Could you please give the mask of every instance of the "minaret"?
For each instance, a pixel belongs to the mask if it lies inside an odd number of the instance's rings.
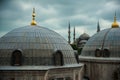
[[[100,27],[99,22],[98,20],[97,27],[97,32],[101,31],[100,30]]]
[[[71,38],[70,33],[71,33],[70,30],[70,23],[69,21],[68,28],[68,43],[70,44],[71,43],[70,38]]]
[[[75,43],[75,28],[74,26],[73,35],[73,43]]]
[[[119,26],[118,22],[117,24],[116,16],[116,12],[115,11],[114,22],[112,24],[112,28],[118,28]]]
[[[32,19],[31,24],[32,26],[37,25],[37,22],[35,20],[35,16],[36,16],[35,12],[35,8],[33,8]]]

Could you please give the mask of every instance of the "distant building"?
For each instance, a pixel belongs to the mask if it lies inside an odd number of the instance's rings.
[[[98,33],[94,34],[88,41],[84,47],[80,56],[79,57],[80,62],[84,63],[85,64],[84,69],[85,67],[85,74],[84,78],[87,80],[120,80],[120,29],[118,24],[116,20],[116,15],[115,15],[113,24],[112,24],[111,28],[110,28],[103,30],[99,31],[98,29]]]
[[[7,34],[0,38],[0,80],[82,80],[83,72],[83,68],[84,64],[78,64],[77,60],[75,56],[74,51],[65,39],[57,33],[44,27],[38,26],[35,20],[35,9],[33,9],[33,13],[32,16],[33,18],[31,23],[32,24],[27,26],[15,29],[7,33]]]
[[[80,35],[79,38],[76,39],[76,43],[78,44],[76,44],[78,48],[83,48],[86,43],[90,37],[87,33],[84,33]]]
[[[69,22],[68,31],[68,42],[72,47],[73,49],[78,51],[78,54],[80,54],[82,49],[90,37],[87,33],[85,33],[81,34],[77,39],[76,36],[75,28],[74,26],[73,33],[73,43],[69,43],[71,42],[70,37],[70,31],[71,33],[70,28],[71,27]]]
[[[86,33],[81,34],[78,38],[74,37],[76,36],[75,28],[74,26],[73,33],[73,43],[71,45],[73,49],[78,51],[78,54],[81,54],[81,52],[84,46],[87,42],[89,40],[90,36]],[[98,20],[97,27],[97,32],[101,31],[100,30],[100,27],[99,22]],[[70,30],[70,28],[68,28],[69,30]],[[70,35],[70,34],[69,33],[69,35]],[[70,31],[69,31],[69,32],[70,32]]]

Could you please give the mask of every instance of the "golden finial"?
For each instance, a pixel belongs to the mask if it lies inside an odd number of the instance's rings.
[[[117,24],[116,16],[116,12],[115,11],[114,22],[112,24],[112,28],[118,28],[119,26],[118,22]]]
[[[35,20],[35,15],[36,17],[35,12],[35,8],[33,8],[32,19],[31,25],[37,25],[37,22]]]

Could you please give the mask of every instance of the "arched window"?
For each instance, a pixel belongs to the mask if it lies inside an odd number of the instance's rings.
[[[59,50],[57,50],[53,55],[54,59],[54,63],[56,66],[60,66],[64,65],[63,56],[62,52]]]
[[[96,49],[95,52],[95,57],[101,57],[102,56],[101,51],[100,49]]]
[[[20,50],[16,50],[14,51],[13,52],[11,58],[11,64],[14,66],[18,66],[22,65],[22,52]]]
[[[103,57],[109,57],[110,55],[110,51],[108,49],[104,49],[103,52]]]

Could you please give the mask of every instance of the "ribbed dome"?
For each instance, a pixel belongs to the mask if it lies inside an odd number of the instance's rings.
[[[108,50],[109,54],[109,57],[120,57],[120,28],[108,28],[110,29],[106,29],[99,32],[92,36],[88,41],[84,47],[82,51],[82,54],[80,55],[85,56],[89,56],[87,57],[91,56],[94,57],[95,55],[95,54],[96,49],[99,49],[103,51],[104,50]],[[104,52],[100,53],[102,54],[103,53],[104,55]],[[102,55],[101,57],[103,57]],[[107,54],[108,56],[108,53]]]
[[[33,26],[27,26],[15,29],[10,32],[7,33],[7,34],[0,38],[0,55],[2,58],[0,60],[0,65],[10,65],[11,55],[14,50],[18,49],[22,51],[22,54],[24,57],[23,65],[53,65],[53,54],[56,50],[60,50],[62,52],[64,61],[64,64],[68,64],[77,63],[75,58],[74,56],[74,52],[70,45],[68,44],[66,40],[57,33],[53,31],[43,27],[39,26],[35,26],[31,25]]]
[[[86,33],[82,33],[84,34],[81,34],[79,38],[82,40],[87,40],[91,37]]]

